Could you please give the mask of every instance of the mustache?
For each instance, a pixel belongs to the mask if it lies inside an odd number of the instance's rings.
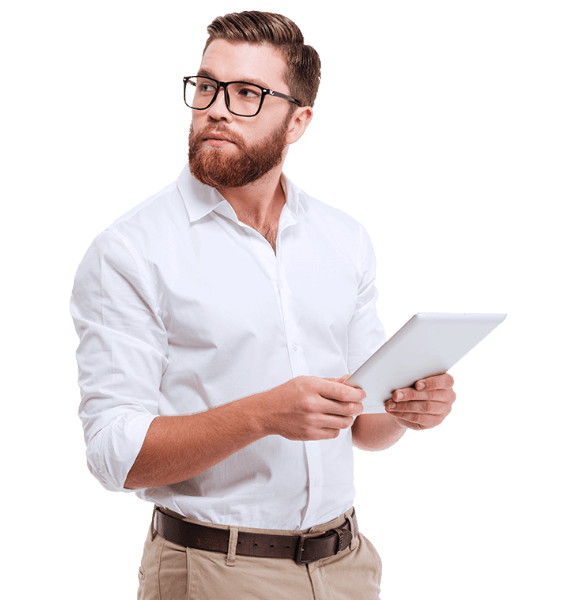
[[[209,125],[200,130],[191,137],[194,144],[199,144],[200,142],[213,134],[220,134],[227,138],[230,141],[243,148],[245,147],[245,143],[242,137],[238,134],[231,130],[226,126],[219,124]]]

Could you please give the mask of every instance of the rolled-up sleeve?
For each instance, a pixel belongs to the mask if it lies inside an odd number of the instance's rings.
[[[383,326],[378,316],[376,304],[378,297],[378,291],[375,285],[376,273],[376,260],[373,246],[365,227],[359,225],[360,241],[358,260],[359,277],[357,301],[354,313],[348,327],[348,368],[350,375],[369,358],[385,341],[385,335]]]
[[[150,424],[158,414],[158,406],[162,374],[167,365],[167,335],[160,316],[146,263],[127,241],[111,230],[107,230],[97,237],[89,248],[78,269],[73,289],[70,308],[75,327],[80,340],[77,352],[81,398],[79,416],[83,425],[89,470],[106,489],[113,491],[135,491],[124,489],[125,480],[141,448]]]

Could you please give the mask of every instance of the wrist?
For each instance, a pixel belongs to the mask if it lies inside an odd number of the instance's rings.
[[[408,428],[408,426],[403,423],[399,418],[392,415],[390,415],[392,418],[392,428],[402,433],[404,433]]]
[[[251,431],[260,438],[274,434],[273,426],[269,417],[268,403],[268,392],[263,392],[242,399],[238,402],[243,403],[243,412],[247,417]]]

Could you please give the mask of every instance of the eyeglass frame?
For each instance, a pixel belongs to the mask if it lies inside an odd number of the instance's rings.
[[[196,110],[208,110],[218,97],[219,89],[223,88],[226,106],[229,112],[234,115],[242,117],[251,118],[258,115],[263,105],[264,99],[267,95],[286,99],[293,103],[297,104],[298,108],[302,106],[301,102],[291,96],[278,92],[272,90],[255,83],[240,81],[221,82],[213,78],[203,75],[187,76],[183,78],[184,89],[183,87],[184,101],[187,107]],[[230,108],[230,100],[227,88],[229,84],[244,84],[259,88],[262,93],[259,106],[254,115],[243,115],[233,112]],[[188,105],[186,101],[187,80],[200,77],[216,82],[217,86],[214,96],[210,103],[204,108],[196,108]]]

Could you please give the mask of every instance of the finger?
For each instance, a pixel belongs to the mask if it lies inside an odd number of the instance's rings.
[[[425,425],[423,423],[419,423],[420,420],[423,420],[427,417],[411,413],[401,413],[396,415],[397,419],[407,426],[418,425]]]
[[[336,415],[342,417],[350,417],[357,416],[362,413],[364,408],[362,402],[346,402],[323,398],[323,403],[319,408],[321,413],[328,415]]]
[[[397,417],[399,423],[405,427],[409,427],[407,428],[416,431],[423,431],[426,429],[431,429],[431,427],[428,427],[424,425],[420,425],[419,423],[415,423],[412,421],[410,421]]]
[[[346,374],[339,378],[323,378],[324,380],[329,381],[341,383],[345,383],[344,382],[349,376],[349,374]]]
[[[352,426],[353,422],[353,417],[349,416],[342,416],[326,415],[323,421],[324,422],[320,422],[320,428],[329,429],[346,429]]]
[[[446,416],[450,411],[449,403],[428,401],[418,401],[397,403],[393,401],[390,401],[385,404],[386,411],[395,415],[398,416],[409,413],[418,414],[441,415]]]
[[[448,402],[452,403],[456,398],[456,394],[452,388],[448,389],[437,389],[421,391],[418,391],[413,388],[403,388],[405,389],[396,390],[392,396],[392,400],[399,402],[400,401],[407,402],[413,400],[429,400],[441,402]]]
[[[442,374],[426,378],[419,380],[414,384],[415,389],[420,390],[443,389],[448,389],[452,388],[454,384],[454,380],[452,376],[447,373]]]
[[[442,423],[446,415],[435,415],[411,413],[403,413],[395,415],[398,420],[408,427],[415,429],[427,429],[432,428]]]
[[[328,381],[324,379],[320,379],[322,383],[318,392],[322,397],[333,400],[344,402],[362,402],[366,395],[366,394],[362,389],[340,383]]]
[[[404,388],[396,390],[392,393],[392,400],[398,401],[407,400],[414,398],[416,393],[417,393],[415,389],[411,388]]]

